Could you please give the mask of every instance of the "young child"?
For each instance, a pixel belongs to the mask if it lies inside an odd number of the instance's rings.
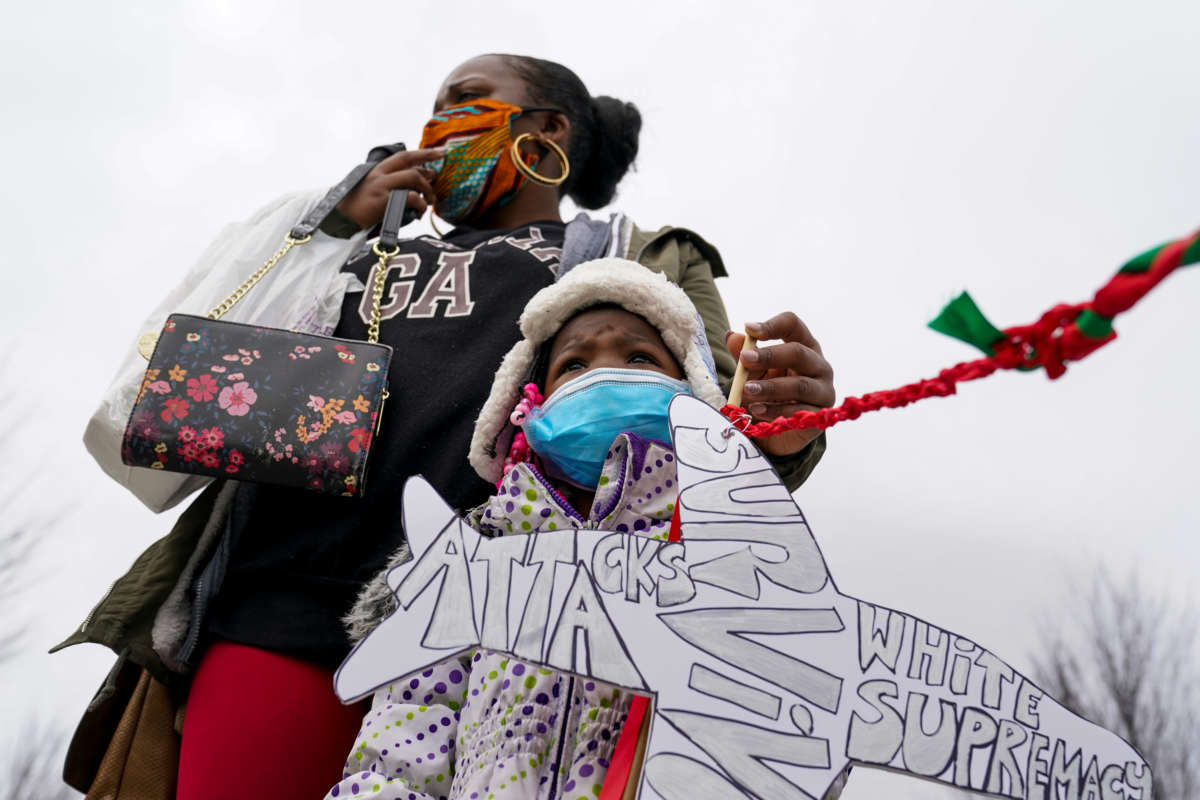
[[[686,391],[718,407],[723,401],[696,311],[681,289],[634,262],[606,259],[583,264],[532,298],[518,323],[524,338],[505,356],[476,424],[469,457],[478,474],[497,484],[497,494],[466,517],[483,534],[502,535],[581,529],[627,531],[666,538],[677,494],[666,412],[671,396]],[[598,797],[633,696],[626,690],[480,650],[376,692],[341,782],[329,791],[327,798],[378,797],[412,800],[519,800]],[[361,638],[395,607],[384,571],[364,592],[346,621],[353,639]],[[396,554],[390,567],[408,560],[407,549]]]

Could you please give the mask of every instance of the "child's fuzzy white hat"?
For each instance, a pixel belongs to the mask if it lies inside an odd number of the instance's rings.
[[[681,365],[693,395],[717,408],[724,404],[724,396],[710,368],[711,357],[706,359],[707,343],[701,319],[685,292],[662,275],[626,259],[606,258],[580,264],[554,284],[542,289],[531,298],[518,322],[523,338],[507,353],[495,375],[492,388],[476,422],[469,452],[470,463],[484,479],[494,483],[501,477],[504,460],[516,430],[509,419],[523,386],[530,378],[537,352],[575,314],[597,304],[612,303],[646,319],[660,334],[664,342]]]

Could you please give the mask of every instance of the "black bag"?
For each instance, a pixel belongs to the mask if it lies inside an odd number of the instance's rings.
[[[367,174],[379,158],[404,148],[400,145],[376,149],[291,230],[280,249],[206,317],[172,314],[159,332],[144,336],[139,346],[150,361],[122,439],[122,461],[133,466],[295,487],[344,496],[359,496],[364,492],[368,455],[383,415],[392,347],[377,342],[384,281],[369,287],[373,303],[367,341],[349,340],[224,321],[222,317],[296,246],[302,246],[341,199]],[[382,264],[398,252],[396,232],[405,221],[406,189],[391,192],[375,251]]]

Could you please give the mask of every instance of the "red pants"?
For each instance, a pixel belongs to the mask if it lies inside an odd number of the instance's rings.
[[[269,797],[321,798],[340,778],[366,710],[366,704],[342,705],[333,692],[333,672],[306,662],[252,647],[221,641],[210,647],[202,659],[190,689],[183,730],[176,800],[234,800]]]

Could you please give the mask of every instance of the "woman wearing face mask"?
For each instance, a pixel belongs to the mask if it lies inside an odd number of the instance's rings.
[[[271,796],[317,796],[335,781],[363,710],[339,705],[330,688],[332,671],[350,649],[341,621],[359,591],[401,542],[400,490],[406,477],[421,473],[454,506],[463,510],[484,501],[490,488],[465,461],[474,423],[488,393],[487,374],[519,337],[515,322],[531,296],[583,261],[614,255],[638,261],[679,284],[699,311],[717,375],[727,383],[739,356],[752,371],[746,394],[752,413],[765,418],[833,404],[832,372],[806,327],[792,313],[776,315],[750,332],[784,343],[741,352],[741,334],[727,334],[728,322],[713,280],[725,270],[713,246],[683,228],[642,231],[620,214],[606,222],[580,218],[564,224],[558,208],[563,195],[588,209],[605,206],[636,155],[640,116],[631,104],[589,94],[576,74],[558,64],[527,57],[488,54],[456,67],[439,89],[419,150],[398,153],[380,162],[322,225],[324,236],[359,238],[381,220],[391,190],[408,190],[409,205],[421,212],[429,205],[454,228],[439,239],[425,236],[403,241],[381,276],[371,255],[345,265],[369,288],[384,281],[380,340],[394,347],[389,398],[371,458],[371,492],[349,501],[264,485],[213,484],[183,515],[173,531],[117,583],[70,642],[103,642],[186,695],[178,798],[244,797]],[[787,484],[794,488],[808,475],[825,447],[811,432],[793,432],[762,442]],[[335,337],[366,339],[370,292],[347,294]],[[286,759],[290,770],[269,768]]]

